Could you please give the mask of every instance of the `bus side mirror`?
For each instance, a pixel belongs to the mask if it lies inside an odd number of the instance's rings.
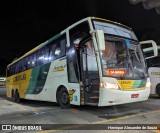
[[[104,51],[105,49],[105,39],[103,30],[96,30],[96,35],[98,43],[99,49],[100,51]]]

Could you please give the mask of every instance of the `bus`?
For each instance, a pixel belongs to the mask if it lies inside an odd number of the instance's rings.
[[[147,64],[148,69],[148,73],[150,77],[151,87],[151,93],[149,94],[154,95],[159,95],[160,98],[160,47],[155,41],[151,40],[147,40],[145,41],[140,42],[142,48],[144,53]]]
[[[5,87],[6,83],[6,77],[0,77],[0,87]]]
[[[95,17],[87,17],[75,23],[51,38],[39,45],[16,60],[7,66],[7,78],[6,82],[7,96],[18,102],[22,99],[36,100],[54,102],[59,104],[61,108],[68,108],[72,105],[108,106],[143,101],[148,99],[150,92],[150,81],[148,77],[145,60],[138,40],[132,29],[122,24],[108,20]]]

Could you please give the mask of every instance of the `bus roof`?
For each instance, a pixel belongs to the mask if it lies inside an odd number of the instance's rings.
[[[17,62],[28,55],[29,55],[34,52],[36,51],[50,42],[56,39],[57,38],[64,32],[68,29],[70,29],[70,28],[74,26],[72,25],[78,25],[80,21],[81,22],[82,22],[86,20],[95,20],[104,21],[118,25],[123,27],[128,28],[131,30],[131,28],[127,26],[120,23],[105,19],[96,17],[88,17],[86,18],[85,18],[81,20],[80,20],[77,22],[68,27],[64,30],[51,38],[48,40],[42,43],[29,51],[17,59],[12,62],[13,63],[8,64],[8,66],[6,67],[8,67],[13,64]]]

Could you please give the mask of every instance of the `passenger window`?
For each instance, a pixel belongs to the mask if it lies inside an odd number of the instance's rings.
[[[55,49],[55,53],[54,53],[56,58],[59,58],[65,55],[66,55],[66,39],[65,38],[61,38],[57,43]]]
[[[19,62],[17,62],[15,66],[15,74],[19,73]]]
[[[7,77],[11,75],[10,72],[10,67],[7,67]]]
[[[36,65],[36,54],[35,53],[31,55],[31,67],[35,67]]]
[[[54,51],[56,44],[54,43],[49,44],[50,46],[49,47],[50,51],[49,56],[49,61],[55,60],[54,59]]]
[[[60,56],[61,52],[61,45],[57,44],[55,50],[55,54],[54,52],[55,56]]]
[[[30,56],[26,59],[27,61],[27,69],[30,69],[31,67],[31,56]]]
[[[25,58],[21,61],[20,62],[20,70],[21,72],[26,70],[27,69],[26,66],[26,58]]]
[[[37,61],[37,65],[41,65],[47,63],[48,61],[48,57],[49,49],[45,47],[41,49],[38,51]]]
[[[66,35],[63,35],[63,36],[56,40],[57,41],[51,42],[52,43],[48,45],[50,45],[50,47],[49,61],[51,61],[55,59],[60,58],[66,55]]]
[[[85,23],[82,23],[78,25],[69,31],[70,39],[70,44],[72,45],[79,44],[80,41],[86,37],[90,36],[89,30],[90,32],[90,30],[88,22],[83,22]]]

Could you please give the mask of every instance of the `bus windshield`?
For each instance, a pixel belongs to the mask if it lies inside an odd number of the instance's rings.
[[[146,67],[142,51],[141,50],[139,45],[131,42],[129,46],[126,45],[124,41],[120,40],[109,40],[106,36],[105,45],[105,50],[100,53],[102,61],[101,60],[102,64],[103,74],[105,76],[118,77],[130,79],[145,79],[146,77],[145,72],[146,74]]]

